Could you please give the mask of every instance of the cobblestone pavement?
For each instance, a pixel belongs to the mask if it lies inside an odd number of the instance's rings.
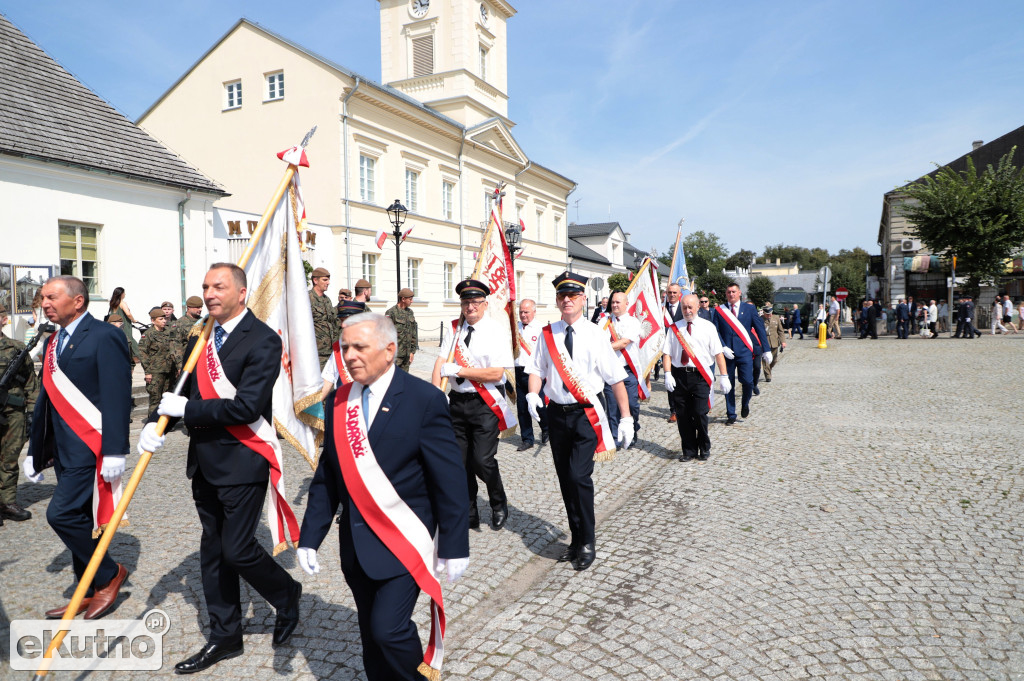
[[[1018,453],[1024,432],[1019,416],[1024,367],[1014,359],[1024,348],[1019,336],[960,340],[858,341],[848,337],[820,351],[813,340],[792,341],[746,419],[729,428],[721,424],[722,399],[716,404],[712,456],[708,462],[679,462],[676,426],[666,423],[666,395],[659,385],[643,410],[640,446],[597,468],[598,560],[582,574],[553,559],[564,546],[566,523],[547,446],[516,453],[517,437],[501,443],[499,457],[512,509],[506,530],[490,531],[483,498],[484,530],[471,533],[471,566],[465,578],[445,592],[449,620],[445,678],[510,680],[571,679],[1024,679],[1024,478]],[[115,538],[111,552],[131,573],[114,618],[135,618],[158,606],[171,616],[160,677],[202,645],[205,616],[198,567],[199,527],[184,474],[186,438],[173,432],[166,450],[155,456],[130,510],[132,524]],[[341,575],[335,534],[321,548],[322,573],[312,578],[301,573],[290,551],[277,559],[304,583],[303,621],[291,644],[275,650],[270,643],[274,612],[246,586],[246,654],[209,671],[211,678],[363,679],[354,605]],[[71,597],[70,557],[44,521],[54,477],[39,485],[22,484],[19,495],[36,517],[2,527],[2,618],[32,618]],[[288,487],[300,518],[311,473],[292,451]],[[436,349],[422,348],[413,372],[426,373]],[[416,616],[425,636],[427,610],[422,600]],[[155,674],[138,672],[117,677],[152,678]],[[8,655],[6,619],[0,637]],[[22,678],[4,667],[3,678]]]

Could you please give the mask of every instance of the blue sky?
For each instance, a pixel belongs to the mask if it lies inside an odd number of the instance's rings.
[[[732,251],[782,242],[834,250],[859,246],[874,254],[883,193],[969,151],[972,140],[990,141],[1024,124],[1024,2],[798,1],[706,3],[659,0],[511,0],[519,12],[509,23],[509,113],[518,142],[530,157],[580,183],[569,199],[569,219],[582,223],[618,220],[638,247],[667,249],[681,217],[686,231],[701,229],[718,234]],[[83,82],[134,120],[243,15],[375,81],[380,79],[378,3],[371,0],[264,2],[185,0],[173,3],[38,0],[0,3],[0,10]]]

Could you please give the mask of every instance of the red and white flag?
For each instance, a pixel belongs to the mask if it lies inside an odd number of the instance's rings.
[[[278,158],[290,164],[303,167],[309,167],[308,159],[304,147],[298,146],[293,146],[277,154]]]
[[[502,219],[502,206],[501,193],[502,185],[497,186],[488,226],[485,232],[472,278],[487,284],[490,290],[488,301],[488,314],[498,322],[513,353],[517,357],[515,304],[516,298],[514,270],[507,246]]]
[[[641,324],[641,340],[634,352],[638,365],[637,377],[640,384],[644,384],[648,375],[660,357],[665,335],[665,325],[656,270],[650,258],[646,258],[626,291],[627,299],[627,313],[636,318]]]
[[[382,249],[384,243],[388,235],[384,230],[378,230],[378,231],[375,237],[375,243],[378,249]]]
[[[402,232],[401,240],[402,244],[413,230],[413,226],[408,226],[408,228]]]

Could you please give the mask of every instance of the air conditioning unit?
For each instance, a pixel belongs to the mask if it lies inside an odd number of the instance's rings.
[[[912,239],[901,239],[901,252],[911,252],[916,251],[920,249],[921,245],[920,241]]]

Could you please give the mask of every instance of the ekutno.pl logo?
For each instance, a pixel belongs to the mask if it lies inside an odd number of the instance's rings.
[[[140,619],[132,620],[12,620],[10,631],[10,666],[12,670],[34,671],[44,666],[44,654],[62,629],[67,629],[67,634],[55,650],[47,668],[53,670],[85,671],[102,670],[120,671],[125,670],[155,671],[161,668],[163,661],[163,637],[169,627],[169,620],[165,612],[153,608]]]

